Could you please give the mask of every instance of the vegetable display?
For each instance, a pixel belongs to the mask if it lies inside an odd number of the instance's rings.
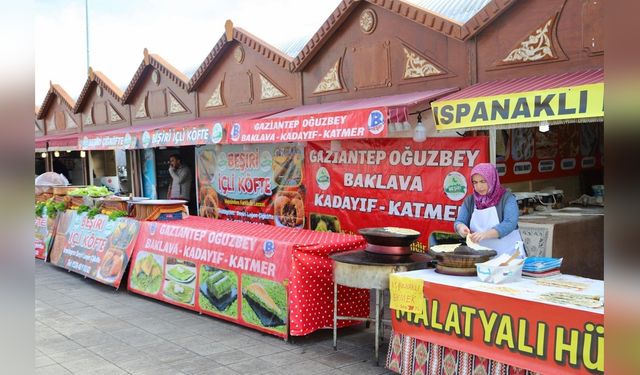
[[[80,196],[99,197],[103,197],[108,196],[113,194],[109,191],[107,187],[103,186],[98,187],[98,186],[89,185],[89,186],[72,190],[67,193],[67,195],[72,196]]]
[[[53,198],[51,198],[45,202],[40,202],[35,205],[35,215],[38,217],[42,217],[46,213],[49,218],[55,218],[59,212],[64,212],[66,208],[66,204],[63,202],[54,202]]]

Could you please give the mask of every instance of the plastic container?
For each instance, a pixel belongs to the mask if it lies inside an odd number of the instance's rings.
[[[592,188],[593,192],[593,196],[595,197],[597,202],[600,203],[604,202],[604,185],[593,185]]]
[[[499,284],[503,283],[516,282],[522,279],[522,272],[524,263],[524,259],[515,259],[505,266],[499,266],[499,264],[509,259],[509,255],[503,254],[502,256],[483,263],[476,264],[477,276],[481,281],[490,283]]]
[[[534,209],[536,201],[535,199],[536,195],[530,192],[515,192],[514,195],[516,199],[518,206],[520,215],[524,215],[532,213]]]

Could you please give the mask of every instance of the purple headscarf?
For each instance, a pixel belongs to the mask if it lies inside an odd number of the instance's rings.
[[[489,163],[481,163],[472,168],[470,180],[473,175],[478,174],[485,178],[488,184],[488,191],[486,195],[481,195],[474,191],[475,208],[479,209],[483,209],[497,205],[500,200],[506,191],[506,189],[500,185],[498,174],[495,166]]]

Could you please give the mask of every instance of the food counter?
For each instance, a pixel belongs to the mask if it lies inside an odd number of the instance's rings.
[[[539,212],[533,215],[522,215],[519,220],[519,228],[529,256],[542,256],[558,258],[564,258],[561,269],[563,273],[577,275],[602,280],[604,271],[604,218],[603,209],[593,208],[568,207],[563,209]]]
[[[333,286],[331,253],[365,248],[365,240],[359,236],[302,230],[252,223],[218,220],[192,216],[183,220],[171,221],[143,221],[132,257],[128,285],[130,291],[185,308],[227,320],[281,337],[306,335],[318,329],[333,327]],[[343,316],[366,317],[369,312],[369,290],[340,287],[338,312]],[[350,325],[351,321],[341,321],[340,326]]]
[[[566,275],[537,279],[524,278],[518,282],[503,284],[481,283],[478,278],[441,275],[430,269],[396,274],[406,286],[416,282],[422,285],[413,313],[392,310],[393,329],[386,365],[392,371],[403,374],[441,373],[442,368],[447,373],[470,374],[499,372],[503,374],[540,373],[604,373],[604,285],[602,281]],[[391,288],[392,302],[395,293],[404,294],[408,289],[395,290]]]

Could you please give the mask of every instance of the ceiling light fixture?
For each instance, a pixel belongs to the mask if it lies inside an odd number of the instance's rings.
[[[427,130],[425,126],[422,122],[422,118],[421,113],[423,112],[418,112],[417,117],[417,121],[418,121],[414,130],[413,139],[416,142],[422,142],[426,141],[427,135]]]

